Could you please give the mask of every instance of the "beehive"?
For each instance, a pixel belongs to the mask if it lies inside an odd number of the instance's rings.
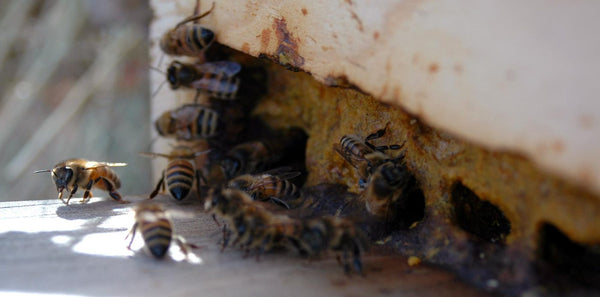
[[[575,86],[560,84],[583,65],[583,60],[594,55],[566,46],[551,56],[534,56],[539,51],[546,53],[546,47],[537,46],[514,61],[513,45],[490,41],[477,32],[465,32],[469,21],[489,25],[483,16],[494,19],[510,16],[516,25],[523,19],[509,6],[483,7],[473,3],[460,4],[472,9],[458,19],[457,9],[440,4],[413,4],[389,2],[373,7],[364,2],[348,1],[324,4],[283,1],[244,2],[240,3],[216,3],[215,10],[202,21],[215,30],[219,42],[226,45],[215,50],[247,67],[261,67],[267,71],[266,91],[252,112],[275,128],[302,127],[309,136],[306,148],[307,187],[320,199],[359,198],[358,175],[331,147],[344,134],[356,134],[364,136],[390,123],[390,129],[380,141],[384,143],[404,143],[408,167],[416,177],[418,188],[401,224],[384,230],[371,230],[373,240],[398,252],[444,266],[476,285],[508,294],[519,292],[557,293],[552,284],[564,285],[563,277],[568,275],[566,285],[586,292],[599,278],[600,211],[598,158],[594,158],[598,147],[597,104],[592,100],[594,87],[585,79],[578,80]],[[162,33],[193,12],[195,2],[154,1],[156,17],[150,39],[157,41]],[[528,30],[490,27],[491,36],[513,36],[517,45],[531,45],[524,41],[535,29],[550,26],[549,19],[558,12],[567,19],[580,12],[552,6],[525,24]],[[153,100],[153,118],[170,106],[188,100],[194,93],[162,90]],[[551,76],[545,64],[561,54],[580,55],[564,66],[564,72]],[[577,106],[565,102],[564,95],[570,89],[578,99]],[[162,55],[155,42],[150,54],[156,64]],[[333,212],[337,207],[318,206],[308,212]],[[546,41],[563,36],[549,29]],[[564,30],[576,31],[581,24],[577,22]],[[155,88],[163,77],[152,77]],[[592,72],[582,72],[578,77],[586,78]],[[520,13],[534,8],[521,6]],[[202,2],[200,6],[208,9],[210,3]],[[598,39],[585,41],[597,45]],[[257,60],[244,54],[269,60]]]

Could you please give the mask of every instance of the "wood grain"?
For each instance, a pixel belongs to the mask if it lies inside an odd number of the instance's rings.
[[[324,296],[484,296],[485,294],[468,287],[456,279],[454,275],[426,265],[408,266],[406,258],[387,255],[381,251],[370,252],[365,258],[366,277],[345,276],[334,257],[309,262],[290,252],[267,253],[258,262],[252,257],[244,258],[241,251],[231,248],[219,253],[219,230],[210,217],[202,212],[200,202],[192,199],[179,204],[165,195],[154,198],[172,211],[190,214],[174,218],[175,231],[189,242],[200,245],[189,262],[184,261],[174,245],[170,251],[172,257],[162,261],[155,260],[140,250],[134,253],[128,250],[124,239],[132,222],[129,207],[146,198],[129,196],[124,198],[135,203],[122,206],[110,200],[96,198],[83,206],[76,201],[68,207],[57,200],[10,202],[0,203],[0,294],[33,293],[98,296],[102,295],[121,296]],[[133,248],[139,248],[141,243],[136,240]]]

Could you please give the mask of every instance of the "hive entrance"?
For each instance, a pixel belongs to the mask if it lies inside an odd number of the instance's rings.
[[[500,243],[504,242],[505,237],[510,233],[511,227],[510,223],[501,210],[491,203],[482,200],[472,191],[459,182],[453,186],[451,193],[451,203],[453,207],[456,223],[464,230],[487,242],[496,243]]]

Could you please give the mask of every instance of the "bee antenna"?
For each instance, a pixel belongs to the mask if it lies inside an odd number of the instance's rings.
[[[150,65],[149,67],[150,69],[155,71],[161,74],[166,75],[166,73],[162,70],[157,67],[152,66]]]
[[[215,3],[213,2],[210,10],[200,15],[194,15],[187,18],[178,23],[173,30],[177,29],[180,26],[184,24],[192,21],[196,21],[204,17],[210,13],[211,13],[215,6]]]
[[[34,173],[38,173],[49,172],[53,171],[50,169],[46,169],[44,170],[40,170],[34,171]]]
[[[168,81],[164,80],[157,88],[153,93],[152,92],[151,98],[154,98],[158,93],[166,82]]]

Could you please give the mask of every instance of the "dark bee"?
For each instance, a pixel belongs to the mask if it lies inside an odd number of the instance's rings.
[[[161,157],[169,159],[166,170],[163,170],[162,175],[154,190],[149,197],[151,199],[155,197],[161,189],[165,191],[165,179],[166,181],[166,188],[173,199],[180,200],[187,198],[191,192],[195,180],[197,189],[198,191],[200,187],[200,179],[203,179],[201,172],[195,168],[193,160],[197,157],[208,152],[209,151],[194,152],[189,146],[177,146],[172,150],[170,154],[150,153],[140,153],[141,155],[151,157]]]
[[[223,130],[223,123],[218,112],[205,106],[197,104],[187,104],[163,113],[155,122],[155,128],[160,135],[166,137],[173,137],[180,140],[191,140],[211,138],[218,135]]]
[[[126,163],[114,163],[90,161],[83,159],[69,159],[55,165],[53,169],[49,170],[41,170],[35,171],[35,173],[46,172],[50,172],[58,192],[58,198],[67,205],[72,197],[77,191],[80,186],[84,187],[85,191],[81,202],[84,203],[88,201],[92,198],[91,188],[95,187],[109,192],[110,196],[119,203],[127,203],[116,190],[121,186],[119,176],[109,167],[126,166]],[[70,192],[69,196],[65,202],[62,197],[65,189]]]
[[[160,41],[160,47],[167,55],[175,55],[198,56],[202,54],[204,50],[212,44],[215,38],[214,32],[201,25],[196,23],[192,24],[187,24],[190,22],[196,22],[207,15],[211,13],[214,8],[214,2],[210,10],[200,15],[196,14],[185,19],[178,23],[175,27],[164,34]],[[198,10],[198,4],[196,8]]]
[[[263,207],[253,202],[252,198],[246,193],[240,190],[223,188],[210,189],[208,197],[205,203],[205,210],[212,214],[213,218],[216,222],[216,215],[224,220],[222,249],[229,244],[230,238],[233,234],[233,246],[239,246],[247,251],[254,249],[258,250],[257,256],[263,252],[284,245],[284,241],[288,234],[292,234],[298,224],[292,219],[286,216],[272,214]]]
[[[410,193],[415,186],[416,181],[414,177],[410,172],[402,160],[403,155],[394,159],[390,159],[378,166],[370,176],[366,187],[362,194],[365,200],[367,210],[373,215],[386,221],[397,218],[401,209],[400,204],[405,203],[404,199],[410,199]]]
[[[187,244],[179,237],[173,235],[173,225],[166,212],[160,205],[155,203],[144,202],[139,204],[135,207],[135,222],[128,234],[127,237],[131,236],[131,240],[128,246],[130,250],[137,231],[139,230],[142,235],[147,251],[153,256],[158,259],[164,258],[170,246],[172,240],[178,244],[183,253],[187,256],[189,252],[190,247],[196,248],[196,246]]]
[[[345,135],[341,137],[339,144],[334,144],[334,150],[337,152],[354,167],[356,167],[361,178],[361,184],[364,182],[378,165],[389,159],[387,155],[383,153],[386,150],[396,150],[401,149],[403,145],[375,146],[369,141],[382,137],[388,129],[389,122],[385,127],[369,135],[364,139],[357,135]]]
[[[329,250],[341,253],[341,258],[338,254],[338,260],[341,260],[345,273],[350,273],[351,270],[350,261],[356,272],[362,274],[362,269],[361,254],[367,247],[367,242],[365,236],[356,227],[351,221],[342,218],[331,216],[326,216],[303,220],[301,228],[297,228],[294,235],[290,237],[291,240],[301,253],[310,256],[319,256],[324,252]],[[348,254],[352,254],[352,260],[351,262]]]
[[[255,200],[265,201],[270,200],[288,209],[296,207],[301,203],[300,192],[297,186],[288,180],[300,175],[301,173],[297,171],[290,171],[286,166],[258,174],[246,174],[235,177],[228,182],[227,187],[239,189],[248,193]]]
[[[177,61],[173,61],[170,65],[167,71],[167,79],[172,89],[177,89],[180,87],[192,88],[198,91],[197,99],[200,92],[204,92],[213,97],[221,99],[235,99],[239,87],[240,81],[236,76],[241,70],[241,65],[235,62],[227,61],[208,62],[200,64],[188,64]]]
[[[273,137],[242,143],[235,146],[226,153],[220,160],[219,164],[227,181],[241,174],[261,172],[271,168],[286,157],[298,155],[299,152],[304,149],[306,140],[306,134],[299,129],[293,128]]]

